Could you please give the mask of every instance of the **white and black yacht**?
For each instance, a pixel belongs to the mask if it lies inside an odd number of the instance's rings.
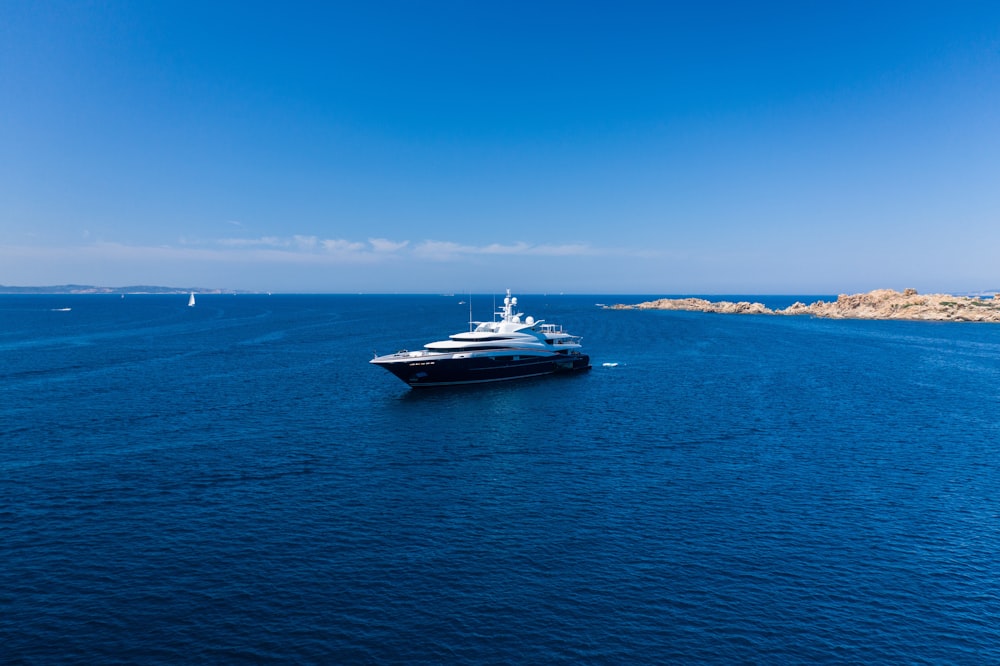
[[[428,343],[419,351],[403,351],[373,358],[370,363],[381,366],[412,387],[440,386],[492,382],[589,369],[590,357],[581,351],[581,338],[566,332],[557,324],[548,324],[517,312],[517,298],[511,296],[508,288],[503,308],[495,313],[500,319],[489,322],[470,322],[470,331],[450,335],[448,339]]]

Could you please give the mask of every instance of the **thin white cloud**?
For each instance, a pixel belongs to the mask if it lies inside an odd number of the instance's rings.
[[[510,244],[494,243],[480,246],[464,245],[449,241],[428,240],[420,243],[414,249],[414,255],[424,259],[437,260],[454,260],[463,256],[482,255],[517,255],[548,256],[590,256],[613,253],[613,251],[597,249],[584,243],[550,244],[540,244],[536,245],[521,241]]]
[[[317,236],[297,234],[288,237],[266,236],[254,238],[223,238],[210,241],[196,241],[182,238],[182,244],[206,247],[219,247],[233,250],[266,249],[282,250],[292,254],[328,253],[340,256],[374,254],[387,255],[408,255],[418,259],[438,261],[485,255],[520,255],[562,257],[608,255],[635,255],[646,254],[645,250],[635,251],[625,249],[597,248],[582,242],[573,242],[561,244],[534,244],[523,241],[477,245],[463,244],[452,241],[426,240],[413,244],[408,240],[396,241],[384,238],[373,237],[364,242],[340,238],[321,239]]]
[[[342,239],[330,239],[324,240],[320,243],[323,249],[329,252],[346,253],[357,253],[365,251],[367,247],[364,243],[358,242],[354,242]]]
[[[473,249],[471,253],[480,254],[522,254],[527,252],[531,249],[530,245],[524,242],[517,242],[517,243],[506,245],[495,243]]]
[[[367,251],[368,247],[365,243],[343,239],[322,239],[313,235],[294,235],[290,237],[267,236],[256,238],[224,238],[209,242],[194,243],[186,240],[185,244],[193,244],[214,246],[237,249],[268,248],[301,254],[318,253],[358,254]]]
[[[302,250],[313,250],[320,246],[320,242],[317,236],[295,235],[292,238],[292,244],[296,247]]]
[[[528,251],[532,254],[550,256],[585,256],[601,254],[605,254],[605,251],[597,250],[586,244],[582,243],[570,243],[561,245],[541,245],[535,246]]]
[[[389,253],[401,250],[409,245],[409,241],[405,240],[400,242],[396,242],[383,238],[369,238],[368,241],[372,248],[376,252],[384,252]]]
[[[250,271],[250,282],[269,270],[328,269],[339,267],[393,265],[402,270],[417,270],[430,264],[469,263],[485,266],[511,258],[566,259],[600,256],[639,259],[649,259],[666,251],[617,248],[597,248],[582,242],[559,244],[534,244],[523,241],[477,245],[437,240],[415,242],[376,238],[359,241],[344,239],[325,239],[312,235],[291,235],[248,238],[188,239],[169,245],[139,245],[102,241],[56,247],[30,244],[0,246],[0,266],[6,267],[9,283],[17,275],[53,276],[51,283],[82,281],[84,276],[98,273],[137,276],[182,274],[189,277],[199,271],[223,270],[228,274]],[[44,278],[35,277],[25,282],[45,282]],[[144,277],[128,278],[135,282],[144,282]]]
[[[229,238],[219,239],[214,243],[226,247],[242,248],[251,247],[287,247],[289,243],[277,237],[269,236],[270,237],[252,238]]]
[[[435,260],[446,260],[453,259],[463,254],[468,254],[474,249],[467,246],[463,246],[453,242],[439,241],[423,241],[414,248],[413,254],[419,258]]]

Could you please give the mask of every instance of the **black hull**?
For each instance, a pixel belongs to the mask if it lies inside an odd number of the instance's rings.
[[[589,356],[582,354],[560,355],[514,359],[509,356],[461,358],[415,358],[411,361],[397,361],[379,364],[412,388],[488,383],[585,370],[590,368]]]

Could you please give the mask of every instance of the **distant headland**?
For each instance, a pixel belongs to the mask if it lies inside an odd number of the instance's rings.
[[[771,309],[758,302],[710,301],[698,298],[662,299],[631,305],[619,304],[606,307],[610,309],[643,309],[695,311],[728,314],[810,315],[818,317],[841,319],[917,320],[937,321],[1000,322],[1000,293],[988,298],[939,294],[920,295],[915,289],[906,289],[902,292],[889,289],[879,289],[864,294],[840,295],[836,301],[816,301],[809,305],[799,302],[783,309]]]
[[[228,289],[185,287],[172,287],[139,285],[119,287],[106,287],[69,284],[65,285],[45,286],[8,286],[0,285],[0,294],[54,294],[58,295],[67,294],[186,294],[192,292],[203,294],[256,293]]]

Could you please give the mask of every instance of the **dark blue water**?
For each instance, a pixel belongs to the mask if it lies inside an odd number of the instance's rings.
[[[192,309],[184,296],[0,296],[0,661],[11,663],[215,663],[287,661],[305,663],[999,663],[1000,651],[1000,326],[600,310],[593,303],[644,298],[522,296],[523,310],[583,335],[596,367],[587,374],[471,388],[412,391],[367,359],[462,330],[469,312],[456,296],[245,296],[203,296]],[[482,297],[475,316],[487,318],[492,303]]]

